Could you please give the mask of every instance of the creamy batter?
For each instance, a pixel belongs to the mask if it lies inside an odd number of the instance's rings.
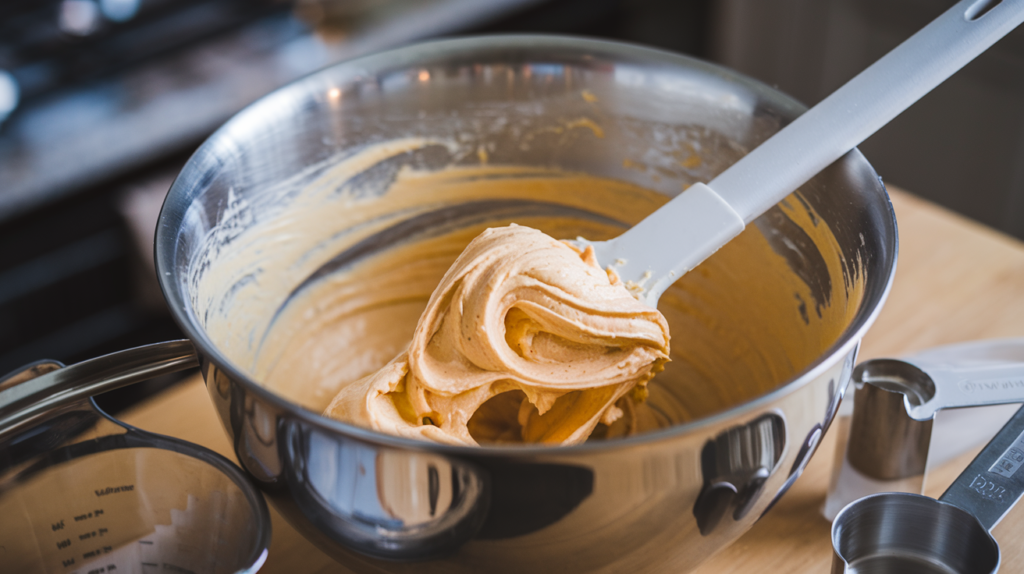
[[[351,386],[384,367],[407,349],[432,292],[469,242],[487,228],[518,223],[559,239],[583,236],[596,241],[616,236],[668,201],[668,197],[622,181],[532,167],[481,165],[454,166],[438,171],[420,171],[402,162],[411,152],[445,144],[421,140],[405,140],[374,147],[266,192],[269,209],[239,201],[229,204],[190,280],[194,311],[215,345],[237,366],[272,391],[313,411],[323,412],[338,393],[359,395]],[[632,401],[616,401],[624,415],[595,424],[591,439],[645,431],[706,416],[761,395],[794,377],[837,340],[858,309],[864,283],[859,261],[845,262],[828,226],[801,201],[781,203],[782,214],[805,231],[822,255],[832,278],[821,302],[754,225],[666,291],[658,304],[672,334],[671,362],[646,385],[650,396],[631,413]],[[491,417],[507,417],[524,404],[518,387],[483,405]],[[465,430],[479,442],[518,440],[469,421]],[[390,176],[374,187],[361,184],[358,175],[390,165]],[[358,408],[349,412],[356,422],[362,415]]]
[[[584,253],[533,229],[514,225],[486,230],[469,244],[436,288],[416,328],[410,348],[374,374],[343,388],[324,413],[329,416],[392,434],[474,446],[478,441],[574,444],[585,441],[599,422],[609,426],[626,416],[632,428],[632,405],[644,397],[646,384],[668,359],[669,335],[665,317],[633,298],[614,274],[600,269],[590,247]]]

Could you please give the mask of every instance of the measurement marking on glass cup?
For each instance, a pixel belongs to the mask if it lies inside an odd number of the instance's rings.
[[[139,543],[142,544],[152,545],[155,543],[152,541],[144,540],[140,540]]]
[[[97,557],[103,554],[109,553],[113,551],[113,546],[104,546],[95,550],[83,553],[83,559],[87,559]]]
[[[91,538],[101,537],[110,531],[106,528],[98,528],[100,529],[87,532],[79,535],[79,540],[82,541]]]
[[[103,515],[105,510],[101,509],[96,509],[96,510],[78,515],[74,516],[73,518],[75,522],[79,522]]]
[[[113,487],[107,487],[103,489],[98,489],[94,490],[96,497],[100,497],[118,493],[129,492],[134,491],[135,486],[133,483],[128,485],[124,485]]]
[[[1011,478],[1024,464],[1024,431],[1013,442],[994,464],[989,468],[989,472],[1008,478]]]
[[[88,570],[87,574],[100,574],[108,572],[112,572],[117,571],[117,565],[112,563],[105,566],[102,566]],[[76,570],[71,573],[74,574],[79,574],[82,571]]]

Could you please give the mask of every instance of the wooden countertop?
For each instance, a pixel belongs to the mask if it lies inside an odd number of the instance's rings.
[[[900,248],[898,268],[891,294],[877,321],[863,341],[860,359],[900,355],[938,345],[977,339],[1024,336],[1024,244],[904,192],[890,189],[899,224]],[[819,574],[828,572],[831,561],[830,524],[819,513],[830,477],[836,433],[829,433],[802,477],[775,508],[738,541],[702,565],[696,573],[771,572]],[[150,431],[171,435],[212,448],[234,460],[229,443],[198,376],[167,391],[132,409],[122,417],[125,421]],[[263,574],[348,572],[301,537],[272,508],[273,538]],[[1002,573],[1024,573],[1024,505],[1019,505],[992,531],[1003,552]],[[976,451],[957,457],[929,475],[927,494],[938,497],[974,456]]]

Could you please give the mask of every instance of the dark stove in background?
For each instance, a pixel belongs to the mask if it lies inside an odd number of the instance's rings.
[[[294,79],[344,59],[430,37],[482,33],[536,32],[585,35],[638,42],[707,58],[709,52],[713,0],[228,0],[7,0],[0,8],[0,375],[42,357],[72,363],[124,348],[182,337],[165,308],[152,273],[152,236],[160,201],[189,154],[213,130],[250,101]],[[114,412],[179,379],[167,378],[117,391],[101,399]]]

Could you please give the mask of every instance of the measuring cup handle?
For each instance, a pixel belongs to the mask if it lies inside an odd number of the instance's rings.
[[[912,360],[903,361],[922,369],[934,383],[934,395],[922,404],[916,405],[908,405],[908,414],[916,420],[929,420],[934,417],[936,412],[944,409],[1024,402],[1024,362],[1005,362],[981,364],[942,365]]]
[[[176,340],[128,349],[81,362],[71,366],[56,369],[41,375],[15,382],[11,379],[0,383],[0,428],[7,432],[23,426],[55,407],[158,376],[198,366],[198,361],[193,344],[187,340]]]
[[[985,528],[991,530],[1016,503],[1024,492],[1024,408],[1021,408],[973,461],[939,499],[974,514]]]

